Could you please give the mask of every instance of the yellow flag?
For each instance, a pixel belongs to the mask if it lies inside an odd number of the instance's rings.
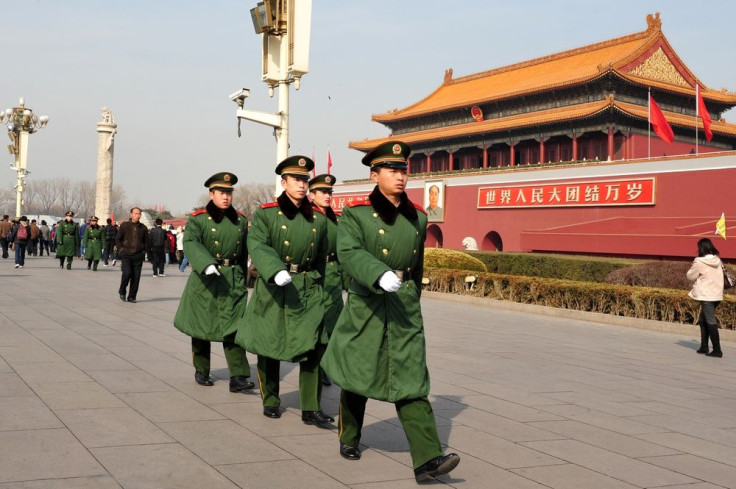
[[[719,235],[726,239],[726,230],[725,211],[717,222],[716,227],[715,234]]]

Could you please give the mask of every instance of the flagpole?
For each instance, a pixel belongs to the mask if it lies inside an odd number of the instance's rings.
[[[651,158],[651,89],[649,86],[648,91],[648,159]]]
[[[696,82],[696,93],[695,102],[696,106],[695,125],[694,123],[695,129],[695,154],[697,155],[699,153],[698,138],[699,140],[698,129],[697,125],[699,114],[699,86]]]

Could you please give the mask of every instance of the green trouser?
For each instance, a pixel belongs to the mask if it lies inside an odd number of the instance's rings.
[[[398,418],[401,423],[408,441],[414,469],[427,462],[443,454],[431,405],[426,397],[394,402]],[[339,428],[339,439],[344,444],[357,447],[360,440],[367,398],[361,395],[342,390],[340,401]]]
[[[223,337],[223,348],[230,376],[250,376],[250,366],[246,356],[245,350],[234,342],[236,332]],[[210,364],[211,342],[206,340],[192,338],[192,343],[193,363],[196,370],[205,376],[209,376],[210,370]]]
[[[321,411],[320,405],[322,388],[319,372],[319,362],[320,358],[319,349],[309,351],[306,355],[306,360],[299,362],[299,378],[300,406],[302,411]],[[264,356],[258,356],[257,366],[260,389],[264,407],[280,407],[279,389],[280,361]]]

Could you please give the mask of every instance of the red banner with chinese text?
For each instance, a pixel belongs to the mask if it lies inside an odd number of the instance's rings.
[[[655,205],[655,177],[638,179],[587,181],[568,182],[549,184],[482,187],[478,191],[478,209],[513,208],[563,207]]]
[[[368,199],[369,193],[362,194],[346,194],[334,195],[331,202],[331,206],[334,211],[341,211],[345,207],[351,204],[365,201]]]

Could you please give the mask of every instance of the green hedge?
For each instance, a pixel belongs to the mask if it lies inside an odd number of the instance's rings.
[[[473,271],[484,272],[488,271],[485,264],[480,260],[463,252],[453,250],[437,248],[425,248],[424,263],[424,268],[442,268]]]
[[[466,283],[467,271],[440,269],[426,269],[425,276],[429,282],[424,289],[431,291],[467,295],[568,309],[601,313],[629,317],[688,324],[696,324],[700,308],[699,303],[689,298],[685,291],[584,282],[534,277],[513,276],[490,273],[475,273],[477,278],[471,290],[470,284]],[[736,322],[736,299],[726,296],[717,310],[717,316],[722,328],[733,329]]]
[[[468,254],[481,260],[486,266],[489,272],[507,275],[511,275],[552,278],[588,282],[604,282],[607,275],[613,271],[639,262],[634,260],[580,256],[570,256],[528,253],[504,253],[480,251],[469,251]]]

